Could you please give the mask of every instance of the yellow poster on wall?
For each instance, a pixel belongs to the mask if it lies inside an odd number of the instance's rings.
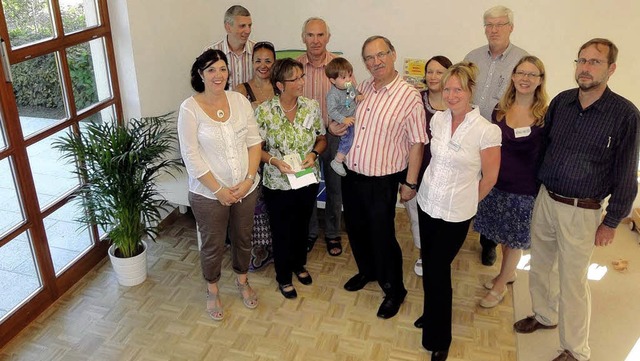
[[[413,86],[420,90],[424,90],[426,86],[424,82],[424,78],[425,74],[424,69],[426,63],[426,59],[410,58],[404,58],[403,75],[403,79]]]

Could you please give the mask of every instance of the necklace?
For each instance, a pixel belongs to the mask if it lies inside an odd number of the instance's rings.
[[[258,85],[257,81],[256,84],[255,82],[256,86],[256,87],[261,97],[260,99],[262,100],[266,100],[266,98],[263,91],[262,86]]]
[[[217,117],[219,118],[223,118],[225,114],[225,113],[222,109],[218,109],[216,113]]]
[[[295,109],[297,105],[297,101],[296,101],[293,106],[289,109],[288,110],[283,107],[282,107],[282,103],[280,101],[280,104],[282,108],[285,113],[286,113],[290,112]]]

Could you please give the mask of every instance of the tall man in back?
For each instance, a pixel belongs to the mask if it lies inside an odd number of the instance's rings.
[[[303,93],[305,97],[317,100],[321,109],[321,114],[326,128],[330,120],[327,113],[326,96],[331,87],[331,83],[325,73],[325,66],[337,56],[326,49],[331,36],[329,27],[323,19],[316,17],[311,17],[304,22],[302,29],[302,40],[306,47],[306,52],[296,59],[304,65],[304,73],[306,78]],[[327,132],[327,148],[320,156],[323,169],[326,195],[325,212],[325,226],[324,233],[328,254],[336,257],[342,253],[341,237],[339,236],[342,210],[341,185],[340,176],[330,167],[330,163],[337,153],[339,138]],[[319,234],[319,225],[317,215],[317,208],[314,208],[309,227],[308,243],[307,250],[311,250]]]
[[[513,12],[508,8],[499,5],[486,10],[483,16],[484,29],[488,44],[469,52],[463,60],[472,62],[478,66],[479,72],[474,93],[473,103],[479,107],[481,115],[488,120],[492,119],[493,110],[508,87],[513,69],[518,62],[527,52],[511,43],[510,36],[514,27]],[[496,242],[481,235],[480,240],[482,247],[482,254],[481,259],[483,265],[492,266],[496,260]]]
[[[426,131],[426,116],[419,92],[400,77],[394,66],[396,58],[395,48],[387,38],[380,36],[372,36],[365,41],[362,48],[362,57],[371,77],[358,86],[358,91],[364,95],[364,100],[357,106],[353,145],[346,158],[347,175],[342,180],[343,200],[346,226],[353,255],[358,267],[358,273],[345,283],[344,288],[349,291],[358,291],[371,281],[377,280],[385,295],[384,300],[378,309],[377,316],[386,319],[396,315],[407,293],[403,283],[402,252],[395,235],[395,208],[398,192],[402,201],[407,201],[416,196],[418,174],[422,158],[424,143],[428,142]],[[336,134],[341,134],[345,125],[331,122],[330,129]]]
[[[237,85],[249,81],[253,75],[252,58],[253,49],[255,42],[249,40],[252,28],[252,23],[251,16],[248,10],[240,5],[233,5],[225,12],[224,19],[224,26],[227,34],[225,38],[207,47],[207,48],[219,50],[223,51],[227,57],[229,69],[229,77],[230,89],[235,89]]]
[[[617,47],[607,39],[595,38],[581,46],[576,61],[575,78],[579,88],[562,92],[552,100],[545,118],[546,149],[538,177],[542,185],[536,200],[531,225],[531,249],[530,290],[534,315],[516,322],[513,328],[520,333],[530,333],[540,329],[550,329],[559,326],[560,345],[563,351],[554,361],[590,360],[590,350],[588,343],[591,308],[591,299],[587,275],[594,246],[606,246],[613,241],[615,230],[621,220],[629,214],[637,191],[637,174],[640,113],[632,103],[609,89],[607,82],[616,69]],[[602,216],[601,202],[610,195],[604,220]]]

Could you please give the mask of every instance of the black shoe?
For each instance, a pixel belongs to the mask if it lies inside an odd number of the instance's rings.
[[[387,319],[394,317],[398,312],[400,307],[404,300],[405,296],[386,296],[383,301],[379,308],[377,313],[377,317]]]
[[[431,361],[443,361],[447,360],[448,354],[448,350],[445,350],[441,351],[433,351],[431,357]]]
[[[373,281],[373,280],[362,274],[358,273],[350,279],[344,284],[344,288],[348,291],[356,291],[360,290],[366,286],[369,282]]]
[[[312,282],[312,278],[309,272],[303,267],[300,271],[294,272],[294,273],[299,281],[301,283],[304,285],[310,285]],[[306,276],[302,276],[300,275],[304,273],[306,273]]]
[[[307,253],[311,252],[316,242],[317,238],[318,237],[313,237],[309,236],[307,240],[307,245],[306,247]]]
[[[424,326],[424,316],[420,316],[414,323],[414,326],[417,328],[423,328]]]
[[[491,266],[496,262],[497,256],[495,247],[492,248],[486,247],[482,249],[482,255],[481,260],[483,265],[487,266]]]
[[[283,296],[288,299],[293,299],[297,297],[297,293],[295,289],[292,284],[288,283],[290,284],[278,284],[278,287]],[[289,287],[293,288],[289,291],[285,291],[285,288],[289,288]]]

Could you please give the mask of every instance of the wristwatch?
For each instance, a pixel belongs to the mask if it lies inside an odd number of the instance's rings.
[[[246,179],[251,180],[254,184],[255,180],[255,176],[250,174],[247,174],[245,178]]]
[[[315,154],[316,158],[317,159],[318,159],[320,154],[315,150],[311,150],[310,154],[311,153]]]
[[[416,190],[417,188],[417,184],[414,184],[410,183],[405,180],[405,181],[402,182],[402,184],[408,187],[413,190]]]

